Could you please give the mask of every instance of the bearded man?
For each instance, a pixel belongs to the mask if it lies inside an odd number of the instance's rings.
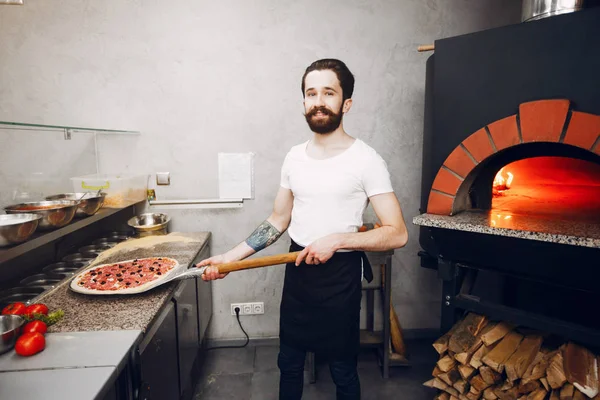
[[[291,240],[290,251],[301,251],[295,262],[286,266],[280,313],[280,350],[278,358],[280,373],[279,399],[301,400],[303,388],[303,374],[306,352],[311,351],[328,360],[338,399],[360,399],[361,393],[357,367],[357,357],[359,350],[361,283],[363,277],[369,281],[374,277],[364,251],[385,251],[402,247],[407,243],[408,236],[400,205],[394,193],[386,163],[375,150],[362,141],[347,134],[343,127],[343,115],[351,110],[355,78],[342,60],[322,59],[311,64],[302,77],[305,117],[312,134],[310,139],[291,148],[283,163],[279,188],[272,213],[246,240],[227,252],[202,261],[198,266],[211,265],[202,276],[204,280],[222,279],[227,275],[218,273],[217,264],[244,259],[272,244],[287,230]],[[370,202],[381,224],[381,228],[358,233],[364,211]]]

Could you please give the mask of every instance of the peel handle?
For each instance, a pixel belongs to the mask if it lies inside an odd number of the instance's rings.
[[[217,265],[220,273],[227,273],[235,271],[250,269],[294,262],[301,251],[296,252],[260,257],[238,261],[227,263]]]

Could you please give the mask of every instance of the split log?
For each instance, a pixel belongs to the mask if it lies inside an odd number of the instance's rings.
[[[459,393],[460,394],[465,394],[469,391],[470,387],[468,382],[466,380],[462,379],[459,380],[453,384],[453,386]]]
[[[472,400],[478,400],[481,396],[482,394],[483,393],[472,386],[471,386],[469,391],[466,395],[467,399]]]
[[[501,390],[501,388],[497,388],[494,390],[494,394],[501,400],[516,400],[518,397],[518,389],[516,386],[506,390]]]
[[[480,368],[483,364],[481,360],[486,355],[493,349],[493,345],[491,346],[482,345],[478,350],[474,353],[469,362],[469,365],[473,367],[474,368]]]
[[[527,400],[544,400],[547,394],[547,392],[545,389],[541,388],[540,388],[535,391],[531,393],[527,396]]]
[[[439,369],[439,368],[436,364],[432,373],[432,376],[435,377],[436,377],[443,373],[443,371]]]
[[[505,322],[500,322],[494,326],[491,330],[482,335],[481,339],[486,346],[490,346],[499,341],[511,331],[513,330],[515,326],[509,323]]]
[[[447,372],[455,367],[456,363],[456,361],[450,355],[446,355],[437,362],[437,365],[441,371],[446,372]]]
[[[460,400],[459,397],[454,396],[450,396],[450,398],[448,399],[453,400]]]
[[[434,398],[437,400],[450,400],[450,396],[451,397],[448,393],[444,392],[443,392],[439,394]]]
[[[560,400],[573,400],[574,392],[574,387],[571,383],[566,383],[560,390],[560,394],[559,396]]]
[[[475,388],[478,392],[482,392],[487,388],[491,386],[491,383],[487,383],[482,377],[481,375],[477,375],[472,378],[469,381],[471,388]]]
[[[503,372],[504,368],[504,364],[516,350],[523,338],[523,336],[515,332],[509,332],[494,348],[481,359],[481,361],[499,373]]]
[[[535,380],[537,381],[531,381],[527,383],[520,383],[518,386],[518,392],[520,395],[523,394],[528,394],[535,391],[540,388],[542,386],[539,381]]]
[[[484,381],[490,385],[493,385],[500,382],[502,378],[502,375],[491,369],[491,368],[487,366],[483,366],[479,368],[479,372]]]
[[[458,370],[461,376],[464,380],[468,380],[473,376],[476,371],[476,369],[470,366],[464,365],[458,365]]]
[[[587,398],[585,394],[584,394],[580,391],[576,389],[575,389],[574,393],[573,400],[586,400]]]
[[[564,353],[564,372],[567,380],[576,388],[589,398],[595,397],[599,393],[598,370],[597,358],[588,349],[573,343],[569,342],[566,347]]]
[[[462,320],[460,320],[460,321],[453,325],[451,329],[446,333],[436,340],[433,344],[434,349],[435,349],[441,357],[448,349],[448,343],[450,338],[458,327],[462,322]]]
[[[438,352],[438,354],[442,355],[447,351],[448,347],[448,342],[450,337],[450,333],[446,333],[446,334],[437,339],[433,344],[434,349]]]
[[[546,390],[546,391],[550,391],[551,389],[548,382],[546,378],[541,378],[540,381]]]
[[[549,400],[560,400],[560,392],[557,390],[552,390]]]
[[[461,378],[460,374],[456,368],[454,368],[449,371],[438,375],[438,378],[441,379],[446,383],[451,386],[457,381],[461,379]]]
[[[522,377],[529,366],[533,361],[540,350],[543,339],[541,336],[527,336],[522,341],[517,349],[508,359],[505,363],[505,369],[509,380],[516,380]]]
[[[486,400],[497,400],[498,398],[498,397],[494,392],[494,388],[492,387],[488,387],[490,388],[485,389],[482,395],[482,397]]]
[[[546,372],[547,378],[549,384],[552,389],[557,389],[563,386],[567,381],[564,371],[563,366],[563,359],[562,352],[558,351],[551,360]]]
[[[522,379],[526,380],[530,378],[533,372],[534,367],[540,362],[544,359],[544,354],[542,351],[538,351],[538,352],[532,362],[526,370],[522,377]]]
[[[467,351],[476,343],[476,338],[487,323],[487,317],[473,313],[469,313],[456,329],[449,339],[448,348],[455,353],[462,353]]]
[[[539,362],[534,365],[530,373],[526,372],[521,382],[526,383],[531,381],[538,380],[545,376],[546,376],[548,367],[551,361],[552,357],[558,353],[558,351],[549,352],[544,354],[543,355]]]
[[[458,396],[458,391],[452,387],[448,385],[440,379],[438,378],[434,378],[432,384],[434,388],[444,391],[452,395]]]

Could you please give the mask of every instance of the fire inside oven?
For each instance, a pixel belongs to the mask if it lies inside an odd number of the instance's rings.
[[[491,187],[492,194],[491,209],[500,213],[499,219],[509,218],[512,213],[586,220],[600,217],[600,165],[593,162],[574,158],[541,156],[523,159],[504,165],[495,175]]]

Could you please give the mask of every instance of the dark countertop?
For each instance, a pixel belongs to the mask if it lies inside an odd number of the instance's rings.
[[[58,323],[49,328],[49,332],[73,332],[94,331],[139,330],[144,333],[159,311],[172,295],[179,282],[173,282],[141,294],[130,295],[98,296],[78,294],[69,289],[70,279],[37,300],[46,304],[51,310],[62,309],[65,313],[65,317]],[[209,240],[210,232],[200,233],[173,233],[163,236],[153,236],[125,241],[101,254],[92,265],[97,265],[144,257],[160,256],[171,257],[178,260],[182,266],[189,266],[199,252]]]
[[[418,225],[446,229],[450,229],[511,237],[585,247],[600,248],[600,223],[591,221],[585,222],[579,220],[529,215],[523,215],[499,211],[468,211],[452,216],[428,214],[422,214],[413,218],[413,224]]]

